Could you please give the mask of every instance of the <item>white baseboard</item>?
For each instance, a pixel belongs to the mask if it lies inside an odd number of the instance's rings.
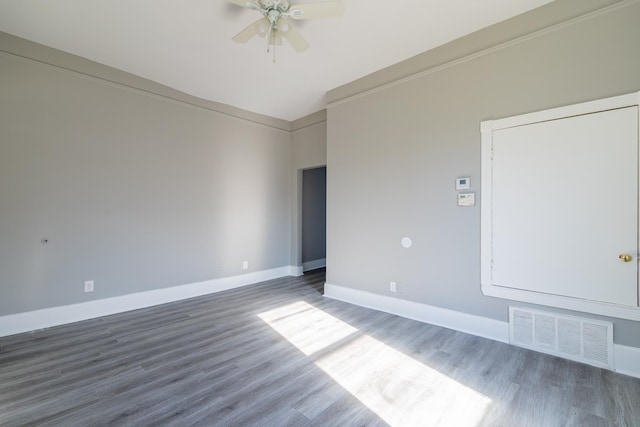
[[[386,296],[371,293],[341,286],[325,283],[324,295],[330,298],[389,313],[431,324],[506,343],[509,341],[508,324],[505,322],[451,310]]]
[[[310,261],[304,262],[302,266],[303,271],[307,271],[321,268],[326,267],[326,258],[321,258],[323,259],[318,259]]]
[[[617,372],[638,378],[640,378],[640,348],[626,346],[622,345],[614,344],[614,367]]]
[[[290,275],[293,276],[298,277],[304,275],[303,266],[290,266]]]
[[[325,282],[324,295],[327,297],[360,306],[439,326],[509,344],[508,322],[488,318],[414,302],[331,284]],[[640,348],[614,344],[613,348],[614,358],[614,371],[640,379]]]
[[[147,307],[199,296],[240,287],[290,275],[299,268],[295,266],[286,266],[277,268],[200,282],[136,293],[64,306],[53,307],[39,310],[8,315],[0,316],[0,337],[61,325]]]

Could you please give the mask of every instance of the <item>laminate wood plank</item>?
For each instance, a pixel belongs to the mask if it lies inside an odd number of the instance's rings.
[[[290,405],[299,396],[305,393],[306,384],[316,379],[320,373],[307,370],[304,366],[296,372],[284,372],[287,368],[280,368],[282,372],[272,377],[270,381],[257,381],[241,392],[234,392],[226,394],[213,404],[208,405],[206,410],[200,410],[188,416],[189,420],[200,422],[206,420],[215,420],[215,424],[224,425],[279,425],[293,420],[308,421],[306,417]],[[181,414],[184,409],[180,409]]]
[[[640,381],[627,376],[622,376],[610,371],[601,371],[603,380],[602,385],[599,391],[606,400],[605,410],[606,414],[605,418],[612,421],[616,425],[640,425]],[[633,419],[633,423],[628,421]]]
[[[15,345],[19,345],[25,343],[33,343],[34,339],[34,332],[26,332],[28,333],[23,333],[11,335],[3,337],[0,342],[0,346],[4,352],[8,348]]]
[[[119,393],[100,397],[100,405],[83,408],[75,413],[67,414],[63,417],[50,421],[50,425],[71,425],[71,420],[81,419],[83,423],[78,425],[122,425],[134,422],[136,419],[144,417],[152,407],[189,391],[193,384],[198,384],[203,377],[200,366],[195,365],[186,370],[150,373],[146,372],[137,383]]]
[[[8,343],[4,345],[4,350],[0,355],[0,364],[9,363],[13,361],[22,361],[27,360],[32,357],[36,357],[45,355],[55,355],[57,352],[63,355],[68,353],[70,347],[75,349],[84,344],[92,345],[102,338],[107,341],[111,340],[109,332],[98,328],[91,328],[87,332],[83,326],[81,332],[71,329],[68,334],[61,331],[59,327],[0,338],[0,342],[6,339]],[[72,324],[74,328],[82,326],[82,322]],[[23,334],[29,337],[26,339],[19,339]],[[50,332],[52,335],[47,335],[44,331]],[[71,325],[65,325],[66,328],[71,328]]]
[[[605,399],[603,399],[603,393],[607,394],[606,390],[599,386],[600,382],[594,380],[592,384],[568,384],[566,388],[569,395],[572,396],[572,405],[576,408],[586,413],[589,413],[602,418],[602,417],[606,418],[610,416]],[[615,401],[611,400],[609,404],[615,407]]]
[[[640,426],[640,380],[615,373],[322,297],[323,270],[295,278],[284,278],[204,296],[58,327],[0,338],[0,426],[171,425],[241,426],[404,425],[553,426]]]
[[[164,400],[156,402],[161,404],[146,408],[145,413],[140,413],[140,418],[161,418],[168,414],[177,414],[185,418],[200,411],[204,407],[213,409],[214,417],[218,417],[234,407],[224,400],[239,393],[248,393],[257,382],[264,381],[267,377],[264,373],[273,371],[274,365],[273,361],[266,361],[247,370],[239,368],[231,371],[206,374],[194,385],[182,393],[176,393]]]
[[[220,369],[209,374],[205,374],[201,380],[182,395],[176,396],[171,400],[148,410],[144,415],[144,422],[140,419],[140,425],[150,423],[154,420],[158,421],[163,418],[173,418],[177,416],[181,420],[185,420],[180,424],[184,425],[199,424],[199,420],[204,419],[210,421],[216,419],[228,408],[220,404],[225,394],[225,390],[233,389],[233,384],[249,377],[258,375],[256,369],[244,370],[236,367],[228,369]],[[202,418],[191,418],[195,414],[202,414]],[[267,365],[259,365],[259,370]],[[204,425],[217,425],[210,422]]]
[[[483,387],[481,392],[485,395],[491,397],[491,403],[478,421],[476,426],[481,427],[509,426],[508,421],[513,418],[512,413],[517,411],[514,404],[514,400],[520,388],[520,386],[507,379],[498,377],[489,378],[490,387]]]
[[[282,403],[286,398],[287,392],[297,397],[303,391],[291,386],[292,377],[299,379],[293,384],[297,387],[307,388],[306,381],[300,381],[300,376],[308,372],[307,363],[300,353],[288,344],[277,351],[270,351],[266,356],[254,351],[247,353],[250,358],[237,363],[252,366],[259,360],[268,360],[270,368],[268,374],[253,378],[242,386],[236,382],[231,390],[224,392],[217,386],[206,389],[206,395],[220,394],[222,397],[216,401],[216,406],[207,405],[206,411],[199,411],[198,415],[204,419],[221,419],[224,415],[238,417],[237,411],[244,415],[246,405],[250,405],[251,409],[247,414],[260,414],[258,418],[263,421],[267,413],[272,409],[282,412]],[[169,412],[187,415],[189,410],[183,402],[179,402],[177,407],[169,409]],[[234,420],[231,424],[244,425],[247,421],[251,426],[251,420]],[[277,395],[278,406],[274,406],[269,400],[269,396]],[[294,411],[284,410],[298,418],[300,417]],[[256,410],[262,403],[267,406],[259,410]],[[200,400],[206,400],[206,396],[201,396]],[[292,358],[298,358],[294,362]]]
[[[485,352],[479,355],[470,357],[470,363],[447,374],[458,382],[492,398],[493,402],[501,402],[510,401],[514,393],[520,386],[513,382],[513,377],[510,373],[514,372],[519,362],[518,357],[511,352],[512,348],[506,344],[496,343],[491,345],[491,347]]]
[[[92,358],[100,355],[94,348],[90,351],[74,353],[64,355],[57,358],[52,358],[45,355],[40,357],[33,358],[29,358],[11,363],[6,363],[0,364],[0,390],[3,384],[10,384],[20,382],[27,384],[40,376],[49,376],[53,373],[62,374],[62,370],[77,363],[84,358]]]
[[[571,397],[566,394],[562,389],[552,385],[541,385],[539,384],[534,387],[520,386],[512,399],[509,403],[510,407],[509,416],[503,421],[505,425],[532,426],[537,425],[551,427],[559,427],[564,426],[572,411],[571,402]]]
[[[39,397],[35,397],[26,401],[18,401],[5,405],[0,408],[0,425],[7,426],[20,426],[30,424],[40,424],[51,417],[55,417],[62,413],[70,413],[89,404],[97,401],[98,399],[94,392],[93,392],[81,388],[53,394],[47,394],[47,398]],[[23,410],[26,406],[30,409],[27,411]]]
[[[284,411],[292,415],[299,414],[308,420],[306,416],[300,412],[293,406],[297,400],[308,393],[308,385],[321,380],[327,375],[318,369],[310,369],[302,363],[299,370],[289,371],[286,364],[283,368],[283,372],[272,381],[260,383],[248,393],[236,394],[231,398],[227,397],[222,402],[231,403],[233,409],[225,412],[224,417],[220,417],[221,423],[231,425],[257,425],[268,419],[276,421],[280,412]],[[330,399],[329,394],[323,397]]]
[[[291,406],[310,420],[316,419],[320,414],[339,400],[351,396],[347,391],[335,382],[335,380],[328,375],[321,375],[318,379],[311,384],[307,384],[306,391],[298,396],[291,404]]]
[[[3,392],[0,398],[0,412],[6,404],[14,404],[18,402],[48,399],[54,398],[59,393],[73,390],[78,388],[87,387],[94,388],[99,380],[130,371],[134,366],[98,355],[96,357],[88,359],[82,359],[78,360],[74,368],[66,372],[61,372],[57,375],[53,375],[48,379],[27,384],[23,383],[19,386],[14,386],[11,391]]]
[[[565,424],[566,427],[578,426],[583,427],[610,427],[614,424],[601,417],[575,409],[571,413]]]
[[[74,414],[86,408],[99,405],[99,401],[91,399],[79,399],[81,400],[65,403],[60,400],[60,408],[53,411],[49,414],[47,413],[47,409],[42,410],[35,414],[22,414],[26,416],[25,421],[15,419],[7,424],[7,426],[33,427],[39,427],[49,425],[61,425],[54,421],[68,414]],[[74,425],[85,425],[80,422]],[[54,424],[49,424],[53,420]]]
[[[309,426],[318,427],[333,427],[342,423],[342,425],[376,427],[385,427],[390,425],[385,422],[367,407],[363,405],[352,394],[348,394],[336,401],[310,421]]]
[[[14,379],[0,382],[0,404],[7,402],[12,401],[14,396],[22,391],[31,387],[40,388],[40,384],[60,376],[61,372],[57,369],[49,369],[45,371],[36,373],[25,378]]]

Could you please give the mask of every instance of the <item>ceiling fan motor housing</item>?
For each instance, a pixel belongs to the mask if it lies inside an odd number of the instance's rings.
[[[290,6],[288,0],[258,0],[262,8],[267,11],[275,10],[281,13],[287,12]]]
[[[264,15],[269,21],[271,25],[271,29],[273,30],[277,29],[277,25],[279,20],[284,16],[288,10],[290,6],[288,0],[259,0],[260,6],[262,7],[262,11]]]
[[[342,0],[326,0],[316,3],[307,3],[297,4],[292,7],[288,0],[227,0],[243,7],[260,12],[264,17],[251,24],[235,36],[233,40],[239,43],[244,43],[256,35],[263,37],[268,34],[268,45],[281,44],[281,39],[285,38],[296,52],[302,52],[308,49],[309,45],[289,20],[335,17],[342,15],[344,11],[344,5]]]

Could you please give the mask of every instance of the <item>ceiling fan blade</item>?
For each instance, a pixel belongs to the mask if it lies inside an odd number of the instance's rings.
[[[345,4],[340,0],[332,0],[323,2],[300,4],[292,5],[287,12],[288,16],[294,19],[305,19],[326,18],[342,16],[345,10]]]
[[[308,43],[297,30],[293,24],[289,22],[282,23],[282,18],[278,23],[278,31],[289,43],[294,49],[297,53],[303,52],[310,47]]]
[[[238,43],[244,43],[252,38],[257,35],[263,38],[267,32],[270,24],[267,18],[261,18],[248,26],[235,36],[231,39]]]
[[[255,1],[247,0],[227,0],[230,2],[246,8],[259,10],[260,9],[260,5]]]

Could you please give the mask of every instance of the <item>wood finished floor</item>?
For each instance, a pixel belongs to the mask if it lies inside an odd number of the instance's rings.
[[[0,339],[0,426],[46,425],[67,426],[124,425],[281,426],[410,426],[640,426],[640,380],[604,370],[332,300],[322,297],[323,270],[297,278],[285,278],[198,298]]]

